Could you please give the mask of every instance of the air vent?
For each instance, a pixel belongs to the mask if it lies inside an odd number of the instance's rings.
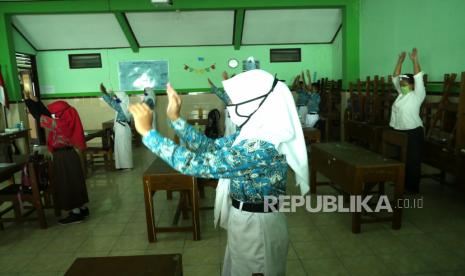
[[[69,67],[72,69],[95,68],[102,68],[101,55],[98,53],[95,54],[74,54],[68,55],[69,59]]]
[[[270,49],[270,62],[300,62],[301,60],[301,48],[288,48],[284,49]]]

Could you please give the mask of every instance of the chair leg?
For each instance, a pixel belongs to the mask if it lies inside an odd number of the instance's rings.
[[[20,203],[18,199],[14,199],[12,203],[13,205],[15,217],[17,223],[21,221],[22,217],[21,208]]]
[[[188,209],[190,205],[189,204],[189,200],[190,196],[188,192],[184,191],[182,191],[180,192],[181,200],[180,198],[181,204],[182,215],[183,219],[188,219],[189,217]]]
[[[205,187],[201,182],[199,183],[198,181],[198,185],[200,198],[205,198]]]

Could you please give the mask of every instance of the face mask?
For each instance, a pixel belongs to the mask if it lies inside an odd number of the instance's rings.
[[[409,86],[401,86],[401,91],[403,95],[405,95],[409,93],[411,91]]]
[[[227,109],[232,122],[240,128],[242,128],[249,120],[259,109],[266,99],[274,89],[278,81],[279,80],[275,77],[271,88],[269,92],[264,95],[245,101],[239,103],[227,105]]]

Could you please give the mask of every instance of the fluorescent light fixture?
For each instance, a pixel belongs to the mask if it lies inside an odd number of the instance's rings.
[[[151,0],[151,3],[155,5],[172,5],[172,0]]]

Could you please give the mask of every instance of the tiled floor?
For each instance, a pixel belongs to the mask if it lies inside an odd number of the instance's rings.
[[[133,171],[106,173],[102,171],[96,173],[88,181],[91,215],[85,223],[67,226],[58,226],[52,211],[48,212],[49,229],[40,230],[35,222],[7,226],[5,231],[0,231],[0,275],[62,275],[76,257],[89,256],[132,255],[166,253],[182,253],[185,275],[219,275],[225,246],[226,232],[213,228],[213,211],[202,211],[201,216],[202,241],[193,242],[191,234],[159,234],[159,242],[151,244],[147,242],[141,175],[154,157],[143,148],[137,148],[134,159],[136,167]],[[424,202],[424,209],[407,209],[404,213],[402,230],[391,230],[389,224],[374,224],[362,226],[362,233],[355,235],[350,232],[350,215],[341,213],[324,213],[311,214],[302,209],[288,216],[289,220],[290,244],[288,259],[288,275],[465,275],[465,195],[458,193],[448,186],[442,186],[430,180],[423,180],[422,187]],[[157,224],[170,224],[177,200],[167,201],[165,193],[158,193],[155,200]],[[212,189],[207,189],[207,198],[202,204],[211,205],[214,195]],[[319,188],[319,194],[335,193],[330,188]],[[289,187],[291,194],[295,187]]]

